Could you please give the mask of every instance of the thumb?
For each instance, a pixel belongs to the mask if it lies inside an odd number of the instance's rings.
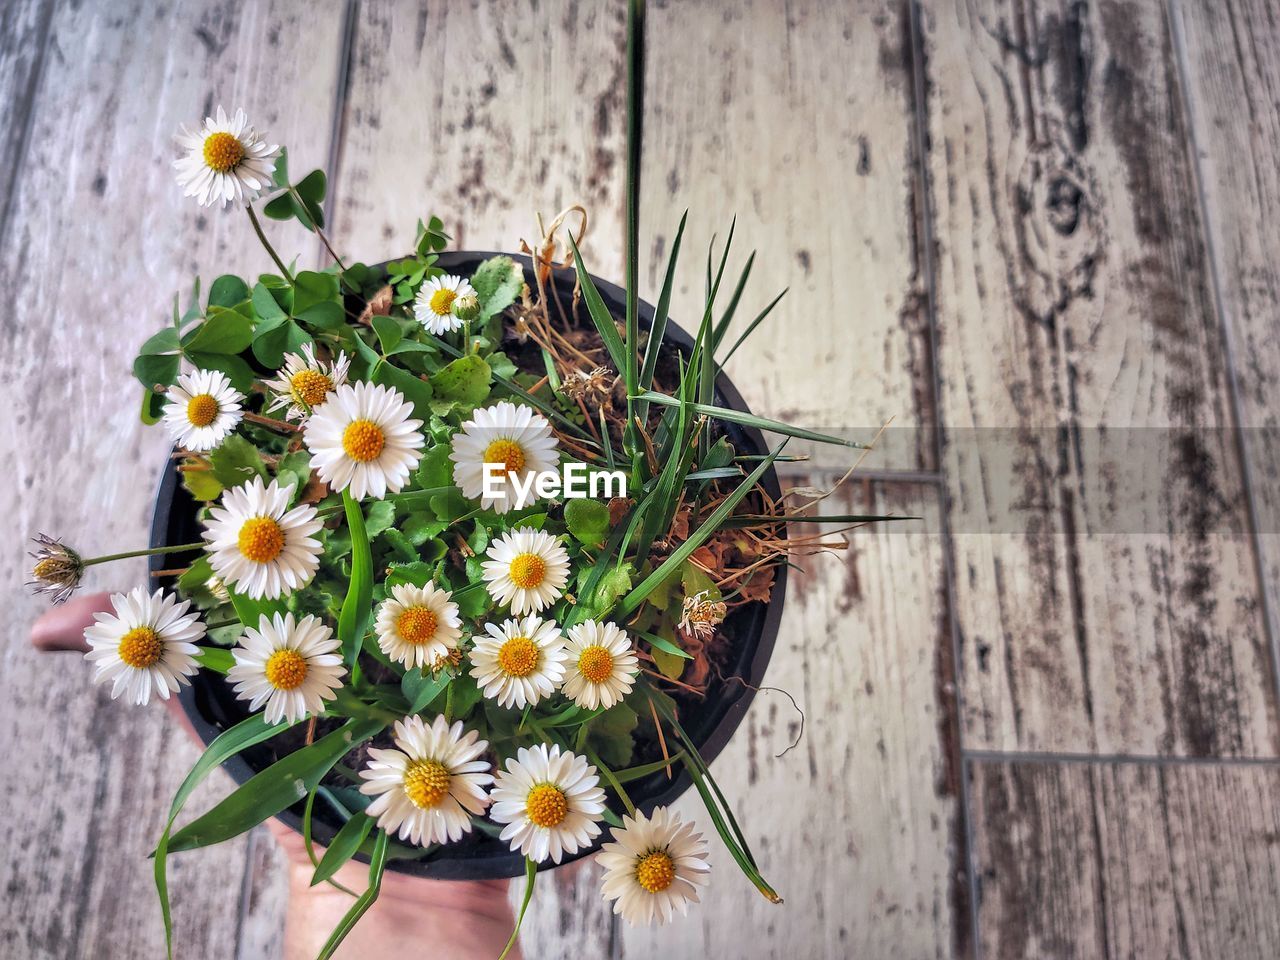
[[[77,596],[63,604],[53,607],[40,616],[32,627],[29,635],[32,645],[43,652],[65,650],[85,652],[89,649],[84,637],[84,630],[94,623],[94,613],[111,611],[110,593],[105,592]]]

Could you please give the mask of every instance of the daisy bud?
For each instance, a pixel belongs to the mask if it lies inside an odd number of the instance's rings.
[[[74,550],[55,539],[39,533],[33,540],[38,548],[29,554],[35,561],[32,570],[32,579],[26,583],[36,594],[45,593],[52,594],[52,603],[59,604],[65,601],[80,584],[85,566],[83,558]]]
[[[464,322],[469,323],[477,319],[480,314],[480,305],[478,297],[474,292],[460,296],[454,303],[452,308],[456,316]]]

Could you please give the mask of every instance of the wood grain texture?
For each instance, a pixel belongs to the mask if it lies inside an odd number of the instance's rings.
[[[19,178],[32,114],[31,107],[43,67],[49,33],[49,23],[54,7],[53,0],[16,0],[0,8],[0,89],[7,93],[0,101],[0,194],[0,233],[7,221],[15,185]]]
[[[1274,482],[1280,471],[1280,340],[1275,335],[1275,320],[1280,311],[1280,171],[1272,160],[1280,139],[1280,5],[1264,0],[1232,0],[1220,3],[1174,3],[1176,37],[1183,54],[1192,140],[1197,150],[1208,234],[1216,268],[1219,304],[1227,334],[1237,405],[1237,420],[1248,467],[1255,529],[1261,553],[1264,587],[1268,591],[1272,644],[1280,637],[1280,487]]]
[[[714,955],[765,958],[936,958],[966,956],[969,913],[964,891],[964,848],[958,804],[959,774],[951,755],[954,688],[949,684],[951,638],[946,614],[943,550],[937,496],[933,488],[860,483],[822,503],[832,513],[873,511],[918,516],[922,520],[854,531],[847,556],[817,556],[799,561],[807,572],[790,578],[784,617],[765,683],[792,693],[807,717],[802,741],[779,758],[799,734],[799,717],[783,694],[759,693],[738,733],[712,768],[752,843],[764,875],[787,901],[771,907],[743,877],[721,844],[695,793],[686,794],[676,805],[681,814],[697,822],[711,841],[713,866],[709,888],[689,917],[662,928],[620,928],[623,957],[701,958]]]
[[[243,104],[261,127],[303,156],[326,157],[342,10],[341,4],[179,3],[114,2],[59,5],[54,14],[11,214],[0,242],[0,286],[6,293],[3,403],[13,419],[0,440],[0,488],[19,494],[9,516],[15,533],[0,563],[3,580],[12,586],[27,578],[24,538],[41,531],[64,535],[90,556],[145,544],[154,482],[169,445],[160,427],[144,430],[138,419],[139,392],[129,366],[141,341],[165,323],[174,290],[187,289],[194,270],[259,270],[268,264],[240,212],[197,209],[172,180],[173,134],[180,122],[194,123],[216,103]],[[19,783],[22,828],[5,833],[0,882],[11,903],[0,922],[0,954],[26,957],[163,956],[163,932],[147,854],[160,833],[171,796],[199,752],[156,703],[146,710],[110,701],[102,688],[90,688],[90,667],[74,654],[36,656],[26,642],[26,630],[47,602],[21,596],[10,618],[0,673],[0,726],[10,756],[29,758],[33,775]],[[171,885],[177,939],[189,956],[235,956],[246,846],[244,841],[174,858]],[[141,561],[92,569],[87,588],[128,588],[146,577]],[[196,810],[228,787],[220,774],[191,803]]]
[[[369,0],[360,4],[338,166],[336,233],[340,247],[366,262],[377,262],[410,248],[417,216],[440,215],[458,248],[515,251],[520,239],[536,240],[536,212],[549,220],[570,203],[584,203],[592,217],[584,252],[594,272],[614,279],[621,276],[625,64],[625,3],[530,4],[515,1],[436,4]]]
[[[1280,954],[1280,917],[1274,908],[1280,889],[1280,768],[1273,765],[988,763],[972,763],[975,859],[981,890],[979,921],[981,956],[987,960],[1040,958],[1263,960]]]
[[[738,227],[719,301],[723,310],[751,250],[758,251],[753,272],[729,333],[726,349],[779,291],[789,293],[730,361],[728,371],[754,413],[866,441],[891,417],[895,422],[867,466],[886,469],[931,469],[934,465],[932,370],[918,251],[916,165],[911,146],[914,105],[906,7],[867,0],[841,4],[818,1],[714,4],[670,0],[651,4],[648,14],[641,236],[643,296],[656,300],[681,213],[689,211],[671,316],[694,333],[703,311],[708,243],[718,236],[717,257],[735,215]],[[813,446],[814,464],[847,464],[847,449]]]
[[[956,533],[957,615],[962,633],[966,747],[1217,756],[1275,756],[1277,736],[1274,688],[1225,371],[1219,320],[1214,308],[1176,63],[1163,4],[972,2],[949,0],[922,17],[929,106],[929,157],[936,236],[941,421],[946,424],[946,464]]]

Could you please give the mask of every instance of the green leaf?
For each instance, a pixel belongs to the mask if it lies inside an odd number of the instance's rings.
[[[218,499],[222,494],[224,487],[211,470],[201,470],[184,470],[181,474],[183,486],[196,500],[210,502]]]
[[[249,346],[253,338],[253,322],[238,311],[219,306],[209,308],[207,319],[183,340],[184,350],[191,352],[234,355],[239,353]]]
[[[434,565],[419,561],[392,565],[386,579],[387,588],[399,584],[410,584],[420,588],[425,586],[432,581]]]
[[[268,217],[275,220],[283,221],[291,219],[294,215],[294,205],[291,195],[286,192],[275,197],[265,204],[262,212]]]
[[[403,339],[403,333],[399,324],[393,317],[378,315],[372,318],[372,325],[379,339],[383,354],[391,354]]]
[[[736,423],[775,433],[807,440],[853,448],[866,448],[865,444],[795,427],[785,423],[755,416],[738,410],[700,403],[688,403],[688,407],[691,411],[724,421]],[[680,401],[674,397],[652,391],[645,391],[638,398],[665,406],[680,406]]]
[[[154,876],[161,904],[168,951],[172,957],[172,929],[170,905],[168,900],[166,867],[172,826],[186,801],[206,776],[231,757],[250,746],[261,742],[287,729],[291,724],[268,726],[261,714],[254,714],[220,734],[209,745],[183,781],[173,799],[167,823],[154,852]]]
[[[605,345],[615,369],[622,372],[626,369],[626,347],[619,333],[615,322],[583,264],[576,243],[570,233],[569,240],[573,250],[577,274],[591,318]]]
[[[448,673],[443,671],[435,677],[425,673],[420,669],[412,669],[405,672],[401,685],[402,692],[410,704],[409,714],[418,714],[434,701],[449,685],[452,678]]]
[[[251,598],[230,588],[229,593],[238,618],[244,626],[257,629],[263,617],[271,618],[275,613],[280,613],[284,611],[285,603],[283,599],[272,600]]]
[[[188,358],[197,368],[220,371],[225,373],[233,386],[246,395],[251,391],[255,376],[251,367],[239,356],[231,355],[188,352]]]
[[[278,317],[259,325],[252,343],[252,352],[259,362],[271,369],[278,369],[282,364],[286,353],[301,354],[302,347],[306,344],[312,342],[312,338],[294,320],[284,317]]]
[[[359,503],[351,497],[349,491],[344,490],[342,496],[348,526],[352,541],[352,568],[349,588],[341,609],[338,624],[338,638],[348,665],[354,665],[359,655],[372,613],[372,561],[370,543]]]
[[[589,546],[600,546],[609,535],[609,511],[607,506],[599,501],[583,498],[568,499],[564,508],[564,521],[570,533],[580,542]]]
[[[142,404],[140,415],[142,422],[147,425],[153,425],[159,422],[163,416],[163,409],[165,404],[164,395],[147,388],[143,393]]]
[[[265,465],[256,447],[245,438],[237,434],[232,434],[220,446],[208,455],[214,477],[226,488],[233,488],[249,481],[255,476],[261,477],[265,482],[269,479]]]
[[[653,633],[640,631],[640,636],[644,639],[656,650],[660,650],[671,656],[686,659],[693,659],[691,655],[686,652],[670,640]]]
[[[310,455],[305,449],[284,455],[277,464],[276,471],[277,480],[281,485],[294,484],[294,502],[309,484],[311,473]]]
[[[180,367],[180,357],[177,353],[167,355],[143,355],[136,358],[133,364],[133,374],[149,391],[156,385],[169,386],[177,381]]]
[[[592,721],[587,738],[587,745],[610,767],[624,767],[630,764],[633,751],[633,732],[638,724],[638,714],[626,703],[619,703]]]
[[[255,312],[260,320],[269,320],[287,315],[286,310],[277,299],[277,295],[284,296],[287,291],[281,290],[278,294],[260,282],[254,286],[251,302]]]
[[[329,960],[345,938],[376,900],[379,894],[387,858],[389,843],[389,833],[379,830],[372,852],[369,875],[369,885],[365,892],[357,898],[324,945],[317,960]]]
[[[373,827],[374,819],[362,813],[355,813],[335,836],[315,869],[310,885],[315,886],[329,879],[354,856]]]
[[[173,326],[165,328],[148,338],[139,351],[140,355],[155,355],[176,352],[181,348],[178,332]]]
[[[502,952],[497,960],[506,960],[506,958],[517,941],[519,932],[528,906],[531,900],[532,895],[537,875],[537,865],[532,859],[525,857],[525,886],[520,907],[512,933]]]
[[[231,650],[219,647],[203,647],[195,658],[198,663],[204,668],[225,675],[235,663],[234,655]]]
[[[208,295],[208,306],[234,307],[250,298],[249,289],[242,279],[233,275],[222,275],[215,279],[210,287]]]
[[[316,304],[331,302],[340,302],[340,279],[334,274],[309,271],[300,271],[295,278],[294,316],[299,316]]]
[[[365,518],[367,536],[371,540],[393,525],[395,517],[395,505],[386,499],[372,502]]]
[[[214,844],[241,834],[304,798],[345,754],[383,729],[385,725],[381,719],[352,719],[341,728],[286,756],[255,775],[207,813],[188,824],[171,837],[168,850],[175,852]]]
[[[486,361],[475,354],[465,356],[453,361],[431,377],[431,383],[436,396],[475,407],[486,399],[490,390],[491,370]]]
[[[480,320],[484,321],[504,310],[512,304],[520,294],[524,281],[522,269],[509,256],[497,256],[486,261],[477,269],[470,282],[476,292],[481,304]]]

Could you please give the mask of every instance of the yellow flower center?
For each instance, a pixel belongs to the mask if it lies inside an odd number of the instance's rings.
[[[421,809],[428,809],[434,806],[449,793],[450,774],[442,764],[433,760],[416,760],[409,764],[405,771],[403,783],[405,794],[414,805]]]
[[[267,680],[276,689],[290,691],[299,687],[305,680],[309,669],[307,661],[296,650],[285,648],[273,652],[266,662],[264,672]]]
[[[507,473],[512,474],[518,473],[523,470],[526,462],[525,454],[520,445],[508,439],[499,439],[489,445],[484,454],[483,463],[503,464]]]
[[[64,557],[54,556],[39,560],[34,566],[32,572],[35,579],[42,580],[57,580],[70,573],[74,570],[74,564]]]
[[[602,683],[612,675],[614,664],[614,658],[608,650],[599,645],[592,645],[582,650],[578,662],[578,670],[585,679],[593,683]]]
[[[429,301],[429,307],[437,316],[445,316],[450,314],[452,306],[458,295],[453,289],[441,288],[433,293]]]
[[[208,394],[200,394],[191,398],[188,403],[187,414],[189,422],[195,427],[205,427],[212,423],[219,414],[219,406],[214,397]]]
[[[527,637],[517,636],[506,641],[499,650],[497,659],[499,666],[507,676],[519,678],[526,677],[536,669],[539,657],[539,651],[537,645]]]
[[[304,369],[295,374],[290,381],[291,391],[294,399],[309,407],[314,407],[324,402],[327,395],[335,388],[330,377],[318,371],[310,369]]]
[[[128,631],[121,639],[118,646],[118,655],[123,662],[132,668],[149,668],[160,660],[163,653],[163,643],[156,631],[148,626],[139,626]]]
[[[537,826],[551,828],[559,826],[568,814],[568,802],[564,793],[557,787],[548,783],[536,785],[527,795],[526,810],[529,820]]]
[[[402,612],[397,621],[397,631],[402,639],[409,644],[418,645],[430,642],[435,636],[438,625],[438,619],[434,612],[423,606],[412,606]]]
[[[268,517],[253,517],[244,522],[238,536],[238,549],[244,557],[253,562],[263,564],[273,562],[283,550],[285,542],[284,532],[278,522]]]
[[[539,555],[531,553],[522,553],[512,559],[509,569],[510,580],[518,587],[524,589],[531,589],[541,585],[546,573],[546,563]]]
[[[636,878],[641,887],[650,893],[655,894],[669,888],[675,877],[675,870],[672,858],[665,852],[655,851],[640,859],[636,868]]]
[[[385,443],[385,435],[379,426],[368,420],[354,420],[345,428],[342,439],[343,449],[350,458],[358,462],[368,462],[379,458]]]
[[[206,138],[203,147],[203,155],[206,165],[218,173],[225,173],[233,169],[243,160],[245,153],[243,144],[232,134],[225,132],[217,132]]]

